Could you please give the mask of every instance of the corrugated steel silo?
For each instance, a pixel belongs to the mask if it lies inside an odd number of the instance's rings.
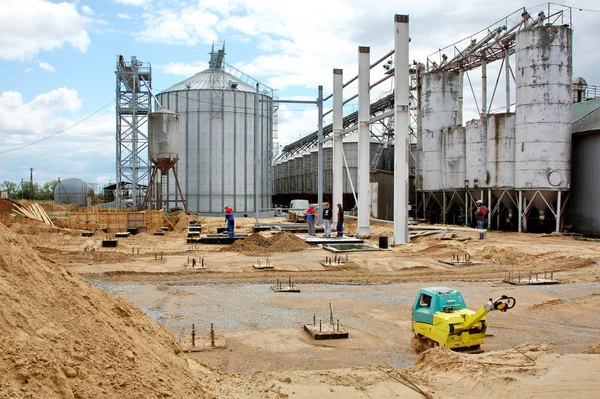
[[[516,39],[516,122],[515,186],[517,190],[523,190],[525,197],[533,201],[541,216],[546,208],[545,202],[535,191],[542,191],[547,202],[555,202],[557,190],[568,190],[570,185],[571,135],[571,107],[572,95],[571,91],[572,69],[572,30],[566,26],[554,26],[548,25],[526,29],[519,32]]]
[[[422,172],[422,190],[427,191],[439,191],[443,188],[442,179],[442,128],[456,126],[458,114],[458,88],[459,74],[454,72],[423,73],[421,95],[421,105],[422,127],[421,132],[422,150],[419,161]]]
[[[182,134],[179,154],[180,160],[176,167],[183,192],[190,210],[205,214],[223,213],[223,205],[232,206],[237,213],[256,211],[254,194],[258,193],[258,209],[270,207],[271,197],[270,171],[272,158],[272,126],[273,118],[271,102],[272,90],[260,85],[258,95],[255,87],[221,68],[217,65],[201,72],[171,87],[157,96],[163,107],[180,114],[180,126]],[[256,183],[254,175],[256,162],[258,171]],[[254,105],[257,96],[259,101],[256,110]],[[255,134],[259,145],[255,147]],[[259,129],[255,133],[255,121]]]

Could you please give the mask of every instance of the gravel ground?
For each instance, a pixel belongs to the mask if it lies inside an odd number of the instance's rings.
[[[508,313],[495,312],[488,314],[489,335],[484,346],[485,351],[506,349],[526,343],[547,344],[559,353],[580,353],[598,340],[600,333],[600,283],[582,283],[540,286],[515,286],[495,283],[439,282],[372,285],[316,284],[300,284],[301,293],[276,293],[270,289],[271,284],[257,283],[220,283],[208,282],[186,283],[110,283],[93,281],[94,284],[136,304],[154,320],[164,325],[176,338],[187,337],[194,322],[197,329],[209,331],[212,322],[217,333],[225,336],[230,343],[274,339],[270,334],[281,334],[277,339],[290,342],[290,347],[298,340],[310,345],[322,345],[323,341],[312,344],[300,332],[303,325],[312,323],[313,314],[325,323],[329,320],[329,303],[332,303],[334,320],[339,319],[342,326],[350,332],[351,340],[326,341],[338,348],[340,359],[339,367],[351,367],[375,363],[372,353],[385,353],[388,361],[396,367],[406,367],[413,364],[417,354],[410,348],[410,312],[414,298],[420,287],[448,285],[461,291],[471,309],[476,310],[491,297],[496,298],[503,294],[514,296],[517,300],[517,306]],[[294,356],[290,355],[288,364],[282,360],[280,349],[266,346],[244,358],[269,357],[269,351],[280,363],[277,367],[295,367],[293,362],[305,362],[296,368],[316,367],[332,354],[328,352],[313,352],[311,347],[299,348]],[[202,359],[222,365],[230,371],[238,371],[232,359],[224,361],[223,357],[234,355],[213,353]],[[265,369],[266,359],[262,364],[254,358],[254,363],[244,364],[245,369]],[[328,359],[328,367],[336,367],[337,363]],[[241,351],[240,346],[232,345],[236,351]],[[271,329],[283,329],[276,333],[272,333]]]

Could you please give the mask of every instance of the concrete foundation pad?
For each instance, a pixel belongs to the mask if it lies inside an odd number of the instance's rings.
[[[341,328],[338,330],[334,330],[334,326],[327,324],[322,324],[321,326],[317,325],[305,325],[303,329],[312,336],[314,340],[333,339],[345,339],[349,338],[349,333]]]
[[[200,339],[196,338],[195,342],[195,346],[192,345],[191,338],[187,338],[180,343],[180,347],[184,353],[203,352],[209,351],[217,349],[226,349],[227,345],[226,341],[224,337],[216,337],[214,347],[211,343],[209,338],[202,338]]]
[[[273,270],[274,268],[274,266],[273,265],[259,264],[253,264],[253,267],[258,270]]]
[[[502,281],[514,285],[544,285],[558,284],[562,283],[558,280],[544,279],[545,278],[534,279],[530,280],[526,278],[520,279],[522,280],[514,279],[509,280],[507,279]]]
[[[233,244],[236,240],[243,239],[247,238],[247,235],[236,235],[233,237],[229,237],[226,235],[207,235],[207,236],[196,238],[188,238],[187,243],[213,244]]]
[[[437,260],[441,263],[453,266],[472,266],[485,264],[483,262],[473,261],[453,261]]]
[[[336,253],[349,252],[375,251],[390,250],[388,249],[382,249],[374,245],[367,244],[361,243],[329,243],[327,244],[323,244],[323,249]]]
[[[307,243],[311,245],[324,244],[322,245],[331,244],[360,244],[364,243],[364,240],[353,237],[346,237],[348,236],[340,237],[333,237],[311,236],[303,236],[297,235],[301,238]]]
[[[299,293],[301,292],[299,288],[295,287],[291,287],[288,285],[280,286],[274,285],[270,288],[275,292],[282,292],[295,293]]]

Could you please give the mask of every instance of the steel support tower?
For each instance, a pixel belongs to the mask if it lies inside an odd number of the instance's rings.
[[[131,62],[126,62],[123,56],[119,54],[116,69],[116,175],[116,196],[117,207],[121,208],[128,201],[134,209],[139,208],[144,200],[149,172],[147,121],[152,108],[151,77],[151,64],[137,60],[135,56],[131,56]]]

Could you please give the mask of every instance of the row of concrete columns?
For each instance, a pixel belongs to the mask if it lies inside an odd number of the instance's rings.
[[[394,107],[395,127],[394,203],[394,231],[393,244],[408,244],[408,200],[409,170],[409,88],[408,84],[409,72],[409,17],[405,15],[394,15],[395,91],[395,103]],[[367,237],[371,236],[370,225],[371,193],[370,170],[370,47],[359,46],[358,53],[359,72],[358,77],[358,214],[358,224],[356,235],[360,237]],[[333,218],[335,223],[337,217],[335,205],[342,202],[343,186],[343,151],[342,142],[343,120],[343,70],[334,68],[333,73],[333,190],[332,196],[334,213]]]

